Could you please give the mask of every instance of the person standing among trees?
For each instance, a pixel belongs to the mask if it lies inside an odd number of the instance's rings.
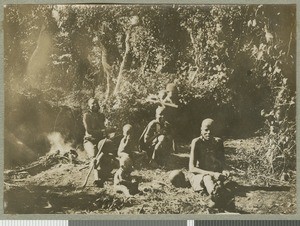
[[[211,200],[215,206],[227,203],[229,200],[225,201],[230,197],[229,192],[225,187],[223,183],[229,175],[228,171],[224,170],[225,162],[224,148],[223,143],[221,139],[213,136],[214,128],[214,121],[208,117],[207,119],[203,120],[201,127],[201,135],[193,140],[191,144],[191,150],[189,162],[189,173],[188,178],[194,191],[200,192],[205,191],[211,196]]]
[[[97,144],[98,146],[99,141],[103,139],[105,136],[105,117],[103,113],[99,112],[100,108],[98,101],[98,99],[94,98],[89,98],[88,103],[89,111],[84,114],[83,117],[83,122],[85,130],[84,143],[83,143],[85,151],[86,151],[89,158],[93,158],[97,155],[98,151]]]

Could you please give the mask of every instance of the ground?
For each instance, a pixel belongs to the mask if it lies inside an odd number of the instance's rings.
[[[178,214],[199,214],[222,213],[249,214],[296,214],[296,196],[295,175],[284,181],[274,178],[262,178],[266,175],[248,175],[248,171],[243,169],[247,162],[243,157],[246,152],[250,152],[261,141],[258,137],[249,139],[229,140],[225,142],[226,157],[232,175],[231,180],[235,182],[235,208],[227,209],[217,209],[208,207],[209,197],[193,192],[191,188],[174,188],[168,180],[169,171],[176,169],[182,169],[187,172],[189,146],[185,145],[180,146],[179,153],[173,154],[169,164],[163,168],[152,168],[144,164],[136,167],[133,174],[140,182],[139,187],[140,193],[132,197],[127,198],[114,192],[111,179],[105,184],[104,188],[97,188],[93,186],[91,176],[85,189],[81,188],[89,169],[85,163],[75,164],[61,162],[32,176],[27,174],[17,177],[5,177],[4,190],[4,201],[5,213],[16,214],[57,214],[61,213],[66,214]]]

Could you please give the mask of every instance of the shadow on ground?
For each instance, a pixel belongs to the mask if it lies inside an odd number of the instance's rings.
[[[74,212],[90,212],[98,210],[113,211],[132,206],[131,200],[127,200],[121,197],[115,197],[108,194],[103,190],[96,194],[89,194],[85,191],[76,191],[74,187],[56,187],[54,190],[53,187],[33,186],[35,187],[13,187],[5,191],[4,198],[5,207],[4,212],[11,214],[37,214],[65,213],[70,210]]]
[[[182,154],[178,153],[180,154],[172,154],[170,157],[169,161],[166,166],[166,169],[169,170],[181,169],[183,168],[188,169],[189,157],[187,154]]]

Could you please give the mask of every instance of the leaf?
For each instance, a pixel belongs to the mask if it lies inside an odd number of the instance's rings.
[[[268,71],[271,72],[272,71],[272,67],[270,66],[269,65]]]
[[[276,66],[273,72],[273,74],[278,73],[282,72],[281,71],[281,69],[280,68]]]
[[[247,24],[249,28],[252,24],[252,21],[250,19]]]
[[[217,71],[221,71],[222,69],[221,65],[216,65],[216,67]]]
[[[282,82],[283,82],[284,86],[285,85],[287,84],[287,80],[289,79],[285,78],[284,78]]]
[[[265,32],[265,36],[267,43],[271,42],[273,40],[273,36],[267,29],[266,24],[264,28]]]
[[[252,56],[254,56],[258,51],[258,49],[256,45],[255,44],[252,48]]]
[[[263,51],[261,49],[259,52],[258,50],[257,56],[257,60],[260,60],[261,59],[263,55]]]

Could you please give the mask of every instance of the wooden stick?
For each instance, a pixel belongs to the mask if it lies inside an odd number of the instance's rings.
[[[30,170],[43,165],[43,162],[37,164],[36,165],[30,166],[29,166],[25,168],[14,170],[15,173],[17,173]]]
[[[147,102],[159,103],[163,105],[163,106],[167,106],[171,107],[178,108],[178,105],[171,103],[167,103],[163,101],[161,101],[157,99],[146,99]]]
[[[232,168],[232,169],[240,172],[245,174],[246,172],[245,171],[235,167],[231,166],[229,167]]]

